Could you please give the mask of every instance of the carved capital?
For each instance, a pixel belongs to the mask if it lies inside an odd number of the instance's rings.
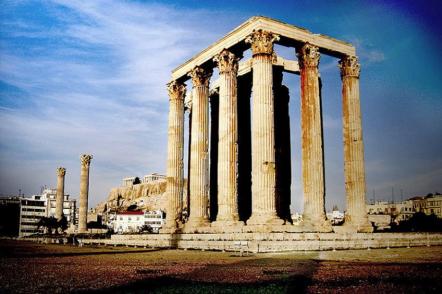
[[[207,70],[199,66],[196,66],[188,75],[192,78],[193,87],[204,86],[208,87],[210,78],[212,76],[212,72],[211,70]]]
[[[88,168],[90,165],[91,160],[93,157],[92,155],[82,154],[80,157],[81,162],[82,166],[83,167],[84,167]]]
[[[299,50],[297,53],[298,58],[299,62],[299,66],[302,70],[302,68],[313,67],[318,67],[320,58],[319,48],[316,46],[312,45],[308,43],[305,43]]]
[[[226,49],[223,49],[219,54],[214,57],[213,61],[218,64],[218,66],[220,73],[227,73],[231,72],[235,74],[237,73],[238,69],[238,62],[239,58],[234,54]]]
[[[346,76],[354,77],[359,78],[360,74],[360,65],[356,56],[346,56],[339,61],[339,65],[338,65],[340,69],[341,77],[342,78]]]
[[[275,34],[271,32],[258,29],[259,30],[254,30],[251,34],[246,37],[245,42],[252,45],[251,46],[251,47],[253,55],[261,54],[265,54],[272,55],[273,53],[273,45],[275,41],[279,41],[280,38],[279,35]]]
[[[184,84],[181,83],[174,80],[167,84],[167,87],[169,95],[170,100],[184,100],[184,96],[186,92],[186,88]]]
[[[57,171],[58,176],[65,176],[66,172],[66,169],[63,167],[59,167],[58,166]]]

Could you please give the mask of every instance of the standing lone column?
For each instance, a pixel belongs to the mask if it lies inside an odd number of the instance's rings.
[[[185,85],[176,81],[173,81],[168,84],[169,100],[170,104],[169,115],[168,142],[167,182],[166,193],[168,201],[168,206],[166,218],[166,230],[173,231],[180,225],[183,206],[183,195],[184,167],[183,163],[184,149],[184,97],[186,90]]]
[[[188,224],[185,226],[193,229],[209,225],[208,213],[209,175],[208,165],[209,161],[208,149],[209,135],[209,109],[208,105],[209,87],[209,81],[212,73],[198,66],[191,71],[190,75],[193,83],[192,104],[191,150],[190,175],[190,214]]]
[[[57,170],[57,176],[58,174],[57,181],[57,185],[56,204],[56,208],[55,217],[57,220],[61,220],[63,216],[64,196],[64,188],[66,169],[63,167],[59,167]]]
[[[218,164],[218,212],[215,225],[232,225],[239,224],[237,184],[238,166],[238,125],[237,84],[238,58],[230,51],[225,49],[213,59],[218,64],[219,72],[219,109]]]
[[[282,220],[278,218],[276,210],[276,192],[275,153],[274,114],[273,79],[272,67],[273,47],[273,42],[279,40],[279,36],[270,32],[261,30],[255,30],[244,40],[251,45],[253,57],[253,87],[252,91],[253,95],[252,116],[252,214],[250,218],[247,222],[248,225],[273,224],[283,224]]]
[[[366,190],[364,160],[364,150],[362,132],[359,86],[360,65],[356,56],[347,56],[340,60],[339,64],[342,82],[343,128],[344,154],[344,167],[347,210],[345,216],[345,225],[352,227],[359,232],[372,232],[373,228],[368,220],[365,199]]]
[[[325,195],[323,153],[323,144],[322,125],[321,104],[319,80],[318,68],[320,57],[319,48],[306,42],[299,50],[298,55],[301,79],[301,117],[302,139],[302,173],[304,198],[303,229],[306,231],[329,232],[332,230],[330,222],[326,221],[325,208]]]
[[[89,178],[89,170],[91,159],[93,158],[92,155],[83,154],[80,158],[81,160],[80,190],[79,209],[79,216],[78,231],[81,233],[87,233],[87,220],[88,200]]]

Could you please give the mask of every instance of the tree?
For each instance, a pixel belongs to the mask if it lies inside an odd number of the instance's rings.
[[[37,224],[37,229],[43,228],[46,229],[46,230],[48,234],[52,234],[54,231],[56,235],[60,232],[64,232],[67,228],[68,227],[68,223],[66,217],[64,216],[59,220],[58,221],[55,217],[51,216],[52,217],[42,217]]]
[[[133,185],[140,184],[141,182],[139,178],[140,177],[136,177],[133,182]]]
[[[56,218],[51,216],[52,217],[42,217],[37,224],[37,230],[41,229],[39,228],[44,228],[47,233],[50,234],[57,228],[57,222]]]
[[[140,226],[139,232],[142,233],[151,233],[153,232],[153,228],[149,225],[146,224],[144,225],[141,227]]]
[[[434,214],[428,215],[422,212],[416,212],[410,219],[400,222],[399,225],[392,226],[392,231],[400,231],[404,232],[408,231],[417,232],[442,232],[442,220],[435,215]]]

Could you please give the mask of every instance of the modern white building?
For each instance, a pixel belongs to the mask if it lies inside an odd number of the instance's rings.
[[[56,198],[56,189],[45,189],[41,195],[34,195],[29,198],[20,198],[20,211],[19,234],[20,237],[28,236],[42,231],[44,230],[38,228],[38,223],[42,217],[51,217],[55,216]],[[69,195],[64,195],[63,213],[66,217],[69,226],[75,224],[76,220],[75,216],[76,200],[69,199]]]
[[[406,220],[412,217],[412,216],[416,211],[413,204],[413,200],[407,200],[397,203],[392,203],[384,201],[379,201],[372,204],[367,204],[367,213],[370,215],[387,215],[391,216],[392,221],[398,223],[402,221]]]
[[[66,218],[69,226],[71,224],[76,224],[75,209],[76,211],[76,200],[72,199],[69,199],[70,195],[64,195],[63,212],[63,214]],[[46,217],[55,217],[56,203],[56,189],[47,189],[43,191],[42,195],[42,199],[46,201],[47,213]]]
[[[42,195],[34,195],[29,198],[20,198],[20,212],[19,233],[19,237],[23,237],[31,235],[39,232],[43,232],[42,228],[38,228],[38,223],[42,217],[47,217],[46,201],[41,199]]]
[[[132,233],[139,232],[141,228],[145,225],[150,226],[153,230],[153,232],[158,232],[161,227],[165,224],[165,216],[163,212],[159,210],[155,211],[145,211],[147,212],[139,211],[129,211],[121,212],[117,213],[113,220],[112,224],[115,232],[118,233]]]
[[[145,212],[145,224],[150,226],[153,230],[153,232],[154,232],[158,233],[160,229],[165,223],[165,213],[160,210],[156,210],[154,211],[149,211]]]
[[[339,211],[340,210],[333,210],[333,211],[326,214],[328,220],[330,220],[331,224],[334,225],[342,224],[344,221],[345,214],[344,213]]]

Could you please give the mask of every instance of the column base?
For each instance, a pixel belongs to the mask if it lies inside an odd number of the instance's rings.
[[[333,230],[332,226],[330,222],[324,218],[325,219],[321,218],[317,219],[308,219],[303,221],[300,226],[303,232],[319,232],[324,233],[333,232]]]
[[[205,233],[210,232],[210,223],[208,218],[204,217],[199,217],[197,218],[189,218],[188,222],[185,223],[182,231],[185,233]]]
[[[211,228],[214,234],[215,233],[239,233],[243,232],[243,229],[245,225],[243,221],[235,220],[216,220],[215,222],[211,223]]]
[[[347,233],[373,233],[374,229],[370,222],[367,220],[363,220],[359,222],[345,221],[343,225],[338,229],[336,229],[340,232]]]
[[[162,228],[160,229],[159,233],[172,234],[176,233],[180,233],[183,227],[183,223],[181,221],[171,220],[167,220],[166,218],[166,225]]]
[[[254,213],[246,222],[247,226],[266,225],[282,225],[284,224],[284,220],[280,219],[277,215],[272,213],[268,214],[260,214]]]

